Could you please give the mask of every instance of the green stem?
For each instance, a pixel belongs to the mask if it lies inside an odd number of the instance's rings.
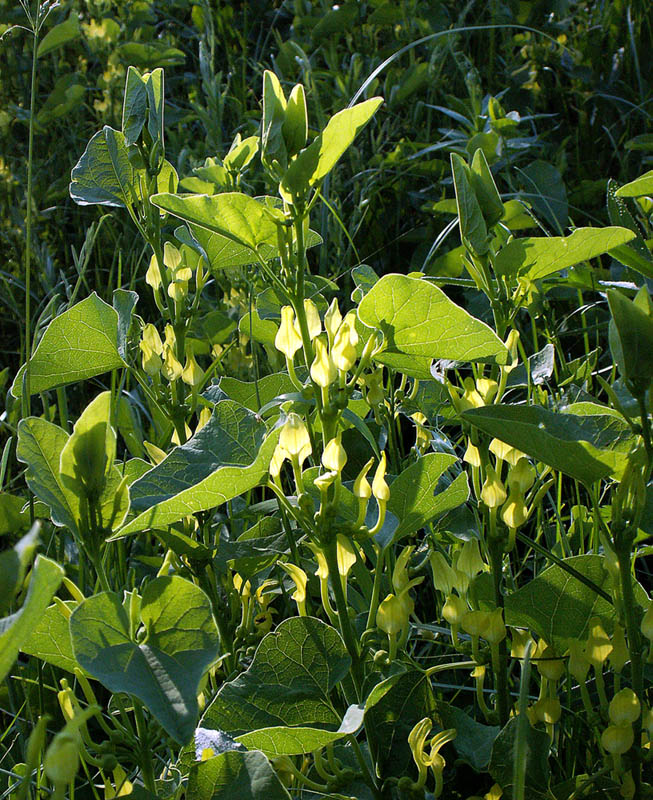
[[[358,643],[352,627],[348,612],[347,602],[343,592],[339,574],[337,559],[337,545],[335,536],[333,536],[324,549],[330,579],[335,599],[341,635],[352,661],[351,674],[358,699],[361,699],[362,675]]]
[[[616,550],[619,564],[619,571],[628,644],[631,663],[631,675],[632,687],[643,709],[645,700],[643,681],[642,637],[636,612],[639,607],[635,598],[631,570],[631,552],[627,542]],[[641,755],[640,748],[642,724],[641,713],[637,720],[633,723],[634,743],[631,753],[632,772],[635,789],[633,800],[638,800],[641,796]]]
[[[149,739],[143,713],[141,701],[134,697],[134,713],[139,742],[140,767],[144,785],[147,790],[156,796],[156,789],[152,758],[149,743]]]
[[[385,550],[379,546],[377,555],[377,559],[374,576],[374,580],[372,594],[366,627],[368,630],[374,628],[376,624],[375,620],[378,607],[385,559]]]
[[[33,151],[35,106],[36,100],[38,43],[40,24],[40,2],[36,10],[33,32],[33,45],[30,95],[30,110],[28,143],[26,218],[25,286],[25,355],[26,365],[21,403],[22,418],[29,416],[30,410],[30,396],[31,324],[31,259],[32,237],[32,201],[33,179]]]
[[[509,697],[507,677],[507,652],[505,638],[498,644],[498,657],[492,659],[492,663],[497,693],[497,704],[500,725],[503,727],[509,720]],[[502,542],[495,538],[490,538],[488,543],[491,571],[493,580],[495,604],[497,608],[504,608],[504,597],[501,589],[502,583],[502,569],[503,555]]]

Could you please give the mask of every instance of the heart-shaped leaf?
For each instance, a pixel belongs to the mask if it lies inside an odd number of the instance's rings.
[[[170,735],[183,745],[193,737],[198,714],[197,695],[200,680],[218,654],[219,638],[208,597],[192,583],[176,576],[157,578],[147,585],[143,593],[140,614],[145,636],[132,637],[130,620],[118,594],[105,592],[86,599],[70,616],[70,631],[75,657],[81,666],[113,692],[125,692],[138,697]]]

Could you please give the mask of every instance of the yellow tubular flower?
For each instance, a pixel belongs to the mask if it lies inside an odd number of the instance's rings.
[[[161,355],[163,354],[163,344],[156,328],[153,324],[149,323],[144,328],[142,334],[142,341],[148,344],[149,346],[156,354]]]
[[[385,450],[381,454],[381,458],[376,470],[372,484],[372,493],[379,503],[386,503],[390,498],[390,490],[385,480],[386,466],[387,460]]]
[[[507,498],[507,494],[502,482],[498,477],[496,472],[492,466],[488,464],[486,468],[486,478],[481,491],[481,501],[489,508],[495,508],[503,504]]]
[[[283,306],[281,309],[281,322],[275,338],[275,347],[287,357],[291,362],[296,352],[302,346],[302,341],[296,330],[294,324],[295,320],[294,309],[290,306]]]
[[[322,457],[322,463],[327,470],[333,471],[339,474],[345,466],[347,459],[347,455],[338,437],[336,437],[330,440],[323,452]]]
[[[511,489],[513,486],[523,494],[529,490],[535,481],[535,471],[526,458],[521,457],[514,466],[511,467],[508,474],[507,483]]]
[[[446,596],[450,595],[453,588],[457,582],[457,576],[455,570],[451,567],[442,553],[438,551],[432,551],[429,556],[429,560],[432,572],[434,588],[442,593]]]
[[[337,534],[336,541],[336,553],[337,557],[338,571],[344,585],[351,569],[356,562],[356,552],[352,543],[348,538],[341,534]]]
[[[300,467],[312,451],[309,434],[304,422],[298,414],[291,412],[281,430],[279,441],[279,445],[288,455],[292,459],[296,458]]]
[[[462,396],[459,400],[459,411],[462,411],[482,407],[484,404],[483,398],[476,389],[476,385],[471,377],[468,377],[463,380],[464,391]]]
[[[166,345],[164,348],[165,357],[161,368],[161,372],[166,379],[171,383],[181,377],[183,370],[182,366],[175,356],[172,348]]]
[[[158,375],[161,369],[163,363],[161,357],[152,348],[147,341],[143,340],[138,344],[142,354],[142,367],[144,372],[151,377]]]
[[[320,334],[322,329],[321,321],[317,307],[312,299],[304,299],[304,307],[310,339],[312,340]]]
[[[372,482],[372,492],[377,501],[378,507],[378,514],[377,521],[370,532],[373,536],[382,528],[385,518],[387,503],[390,497],[390,490],[385,480],[386,464],[386,453],[383,451]]]
[[[599,618],[595,617],[590,620],[590,635],[587,640],[585,654],[588,660],[595,670],[602,669],[603,664],[608,658],[613,648],[613,646],[603,627]]]
[[[188,353],[185,365],[182,374],[182,380],[189,386],[194,387],[200,384],[205,373],[197,363],[192,353]]]
[[[162,278],[156,256],[152,255],[147,272],[146,271],[145,279],[146,283],[156,292],[162,285]]]
[[[634,733],[631,725],[620,726],[614,725],[609,725],[603,732],[601,738],[601,744],[606,751],[612,755],[621,755],[627,752],[633,746],[634,740]]]
[[[609,705],[608,711],[611,722],[615,725],[619,726],[632,724],[639,718],[641,711],[641,707],[639,699],[632,689],[628,688],[624,688],[613,697]]]
[[[337,300],[334,298],[325,315],[324,323],[325,329],[327,332],[330,346],[332,346],[337,332],[342,322],[342,316],[339,309]]]
[[[495,645],[500,643],[506,637],[507,633],[503,618],[503,610],[498,608],[487,614],[487,624],[484,630],[481,634],[490,644]]]
[[[524,453],[494,437],[489,444],[489,450],[495,455],[498,460],[504,460],[513,466],[516,465],[521,458],[526,458]]]
[[[292,563],[285,563],[279,562],[279,565],[284,569],[294,582],[296,589],[291,598],[297,603],[299,616],[307,616],[306,601],[307,596],[306,591],[308,577],[302,568]]]
[[[476,389],[482,398],[485,404],[491,404],[498,391],[498,384],[496,381],[486,378],[479,378],[476,382]]]
[[[456,569],[463,572],[470,580],[480,573],[486,570],[486,565],[480,553],[479,541],[476,539],[470,539],[464,543],[458,554],[455,564]]]
[[[527,521],[529,512],[522,495],[518,488],[511,486],[509,495],[502,509],[501,516],[504,523],[510,528],[516,529],[520,527]]]
[[[464,600],[458,596],[450,593],[442,609],[442,617],[452,626],[459,627],[465,614],[467,613],[468,607]]]
[[[478,468],[480,467],[482,462],[479,449],[474,445],[470,439],[467,446],[465,453],[463,456],[463,461],[470,464],[470,466]]]
[[[336,368],[342,372],[346,372],[350,370],[356,362],[357,354],[356,348],[351,344],[351,332],[349,324],[344,320],[338,330],[331,348],[331,358]]]
[[[314,345],[315,351],[315,357],[310,369],[311,378],[321,388],[325,389],[337,379],[337,371],[328,353],[325,341],[322,337],[318,337],[315,341]]]

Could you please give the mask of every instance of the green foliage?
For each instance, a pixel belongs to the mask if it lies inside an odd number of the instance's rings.
[[[653,435],[651,424],[651,230],[648,30],[644,9],[561,3],[553,15],[542,3],[460,7],[452,2],[227,3],[170,1],[71,3],[0,8],[2,80],[0,195],[7,364],[0,381],[7,394],[0,457],[0,693],[0,754],[11,800],[101,792],[106,798],[349,797],[384,800],[479,796],[570,798],[602,790],[641,800],[648,793],[651,622],[649,545]]]

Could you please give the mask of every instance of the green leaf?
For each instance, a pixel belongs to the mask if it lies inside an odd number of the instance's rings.
[[[166,527],[193,513],[214,508],[260,484],[267,479],[269,464],[278,439],[279,431],[273,431],[264,441],[255,459],[248,465],[226,465],[216,462],[215,470],[200,480],[194,479],[192,466],[188,466],[187,481],[183,482],[168,474],[167,459],[162,462],[163,472],[158,474],[165,475],[165,480],[157,485],[152,470],[143,477],[144,486],[136,490],[136,484],[133,484],[134,491],[142,491],[143,487],[150,485],[152,492],[159,492],[167,498],[154,504],[121,529],[114,539],[149,529]],[[214,456],[207,452],[202,467],[206,472],[206,466]],[[138,496],[134,500],[135,507],[143,502]],[[178,490],[176,494],[168,495],[168,491]],[[177,458],[173,450],[173,461]],[[182,455],[182,463],[187,463]]]
[[[528,628],[563,653],[572,639],[585,640],[589,631],[589,620],[595,616],[599,617],[607,631],[612,631],[615,617],[615,608],[589,587],[557,565],[552,565],[526,584],[505,598],[506,624]],[[575,569],[590,580],[598,587],[608,592],[612,589],[612,580],[606,566],[605,557],[598,555],[581,555],[564,559],[564,563]]]
[[[557,413],[535,406],[515,406],[497,404],[463,412],[463,417],[484,432],[526,453],[536,459],[587,484],[592,483],[623,470],[626,455],[609,449],[598,449],[603,442],[599,437],[605,425],[612,425],[614,417],[593,415],[587,417]]]
[[[472,186],[471,170],[462,157],[455,153],[450,155],[454,183],[461,236],[464,245],[480,256],[488,252],[488,231],[481,207]]]
[[[154,40],[146,43],[138,42],[130,42],[120,45],[115,51],[123,64],[130,65],[135,65],[141,69],[148,70],[170,67],[183,64],[186,57],[184,52],[163,42]]]
[[[75,424],[73,431],[61,452],[60,463],[61,482],[72,492],[78,496],[97,497],[103,489],[106,477],[113,466],[116,450],[116,434],[110,423],[112,396],[111,392],[107,391],[98,395],[84,410]]]
[[[89,142],[86,149],[71,173],[70,194],[73,200],[80,205],[98,204],[119,207],[129,207],[136,203],[139,193],[139,172],[134,168],[129,160],[127,147],[124,135],[106,125],[102,130],[95,134]]]
[[[339,633],[332,627],[313,617],[294,617],[281,622],[274,632],[268,633],[261,642],[250,667],[235,679],[223,685],[215,699],[207,709],[202,721],[202,727],[217,728],[235,736],[263,729],[283,726],[337,730],[341,721],[329,698],[330,692],[348,673],[350,660]]]
[[[79,533],[78,525],[80,514],[78,498],[64,486],[59,468],[61,452],[68,440],[68,435],[62,428],[41,418],[29,417],[20,421],[18,428],[17,459],[27,465],[26,481],[31,491],[51,509],[53,522],[57,525],[66,527],[75,533]]]
[[[37,51],[37,57],[40,58],[49,53],[60,48],[79,37],[81,33],[78,17],[76,13],[72,13],[68,19],[50,29],[40,42]]]
[[[194,765],[190,773],[187,792],[187,800],[254,800],[290,800],[290,795],[280,781],[270,763],[263,753],[257,751],[247,752],[232,750]]]
[[[288,168],[280,184],[280,191],[286,200],[292,202],[293,196],[303,196],[327,175],[331,171],[358,134],[369,121],[383,102],[383,98],[377,97],[338,112],[329,121],[324,129],[309,146],[302,150]]]
[[[277,248],[277,226],[266,209],[264,204],[242,193],[232,192],[212,196],[202,195],[179,196],[174,194],[163,193],[152,196],[151,201],[154,205],[179,218],[218,234],[255,253],[263,244]]]
[[[23,605],[20,610],[8,617],[0,619],[0,682],[4,681],[8,674],[23,643],[28,640],[32,631],[38,623],[60,585],[65,573],[62,567],[55,562],[43,556],[38,555],[31,575],[28,591]]]
[[[146,586],[142,596],[140,616],[145,636],[137,636],[137,631],[130,631],[130,621],[118,594],[105,592],[87,599],[77,607],[70,619],[70,631],[75,657],[81,666],[113,692],[124,692],[138,697],[172,738],[183,745],[193,737],[198,713],[197,694],[200,680],[218,654],[219,638],[208,597],[192,583],[177,576],[156,578]]]
[[[438,481],[445,471],[459,460],[455,456],[439,453],[429,453],[403,471],[392,483],[388,508],[401,521],[394,535],[394,541],[418,530],[438,515],[458,507],[469,498],[469,490],[466,475],[461,472],[446,488],[438,485]]]
[[[132,322],[134,309],[138,300],[138,296],[137,292],[120,289],[116,289],[113,293],[112,305],[118,315],[117,338],[117,349],[120,357],[126,360],[127,356],[128,337]]]
[[[265,70],[263,78],[263,110],[261,126],[261,161],[266,169],[274,174],[286,169],[288,156],[283,135],[283,128],[285,120],[287,103],[279,79],[271,70]]]
[[[103,301],[93,292],[90,296],[55,318],[49,324],[32,356],[30,364],[30,392],[36,394],[70,383],[84,380],[125,365],[117,350],[118,334],[118,315],[114,309]],[[19,371],[10,390],[15,397],[21,397],[24,369],[24,365]]]
[[[451,301],[441,289],[425,280],[392,274],[382,277],[369,291],[358,306],[358,318],[368,327],[380,329],[385,336],[386,348],[375,360],[390,365],[396,355],[411,356],[405,360],[408,369],[415,362],[428,373],[431,359],[448,359],[460,361],[486,361],[504,363],[507,353],[505,346],[489,326],[473,317]]]
[[[559,171],[553,165],[541,160],[536,160],[520,171],[525,191],[520,196],[528,200],[537,214],[544,218],[555,230],[561,232],[567,227],[568,217],[568,204],[565,186]]]
[[[626,184],[618,189],[615,194],[619,197],[636,197],[653,194],[653,170],[650,170],[635,180]]]
[[[218,402],[207,424],[185,444],[176,448],[161,462],[131,486],[132,507],[137,510],[148,509],[175,496],[213,476],[221,469],[229,467],[247,467],[255,462],[266,434],[266,427],[257,415],[232,400]]]
[[[479,723],[459,708],[445,703],[439,703],[438,708],[438,715],[440,723],[443,729],[455,728],[457,732],[453,745],[459,757],[468,763],[478,772],[486,772],[490,761],[493,744],[500,730],[499,726],[495,726]]]
[[[415,772],[414,762],[408,740],[408,736],[415,724],[432,713],[436,706],[428,676],[423,672],[412,669],[405,672],[396,674],[376,685],[366,700],[364,718],[368,741],[379,776],[384,780],[390,777],[399,777]]]
[[[550,796],[547,790],[549,785],[551,774],[548,759],[551,742],[547,733],[527,725],[525,729],[526,733],[526,762],[525,779],[526,796],[535,800],[544,800]],[[511,800],[515,768],[515,745],[520,731],[519,718],[515,717],[508,722],[498,735],[493,746],[489,769],[493,779],[499,783],[503,790],[506,800]]]
[[[160,66],[146,75],[144,79],[147,94],[148,104],[148,131],[151,137],[154,142],[159,141],[162,145],[164,141],[164,71]]]
[[[244,745],[249,750],[259,750],[269,757],[284,755],[307,755],[339,740],[346,736],[348,732],[328,731],[304,726],[298,727],[277,726],[257,730],[237,737],[237,741]]]
[[[612,289],[607,292],[608,301],[612,318],[609,331],[609,342],[613,357],[629,389],[636,396],[643,394],[648,389],[653,378],[653,319],[643,310],[616,290]]]
[[[123,102],[122,117],[122,130],[127,146],[134,144],[138,139],[144,126],[147,115],[147,91],[145,82],[135,67],[129,66],[127,73]]]
[[[221,378],[216,388],[229,398],[239,403],[252,411],[256,412],[262,407],[280,395],[297,390],[287,373],[275,373],[263,377],[256,382],[246,382],[227,376]]]
[[[502,248],[497,257],[494,266],[497,273],[501,275],[525,276],[532,280],[541,279],[607,252],[628,242],[635,238],[635,234],[626,228],[616,227],[600,228],[578,228],[571,235],[564,237],[537,237],[514,239]]]
[[[504,205],[501,199],[485,156],[481,148],[475,152],[470,169],[471,184],[484,217],[488,229],[493,227],[504,216]]]
[[[15,595],[21,588],[27,569],[32,562],[32,558],[39,543],[39,527],[36,523],[13,547],[0,553],[0,613],[6,613]]]
[[[29,655],[35,656],[47,663],[71,673],[80,668],[74,656],[69,627],[69,619],[63,614],[57,604],[48,607],[42,615],[25,643],[21,645],[21,651]],[[69,601],[64,604],[69,608],[71,613],[77,605],[77,603]]]

